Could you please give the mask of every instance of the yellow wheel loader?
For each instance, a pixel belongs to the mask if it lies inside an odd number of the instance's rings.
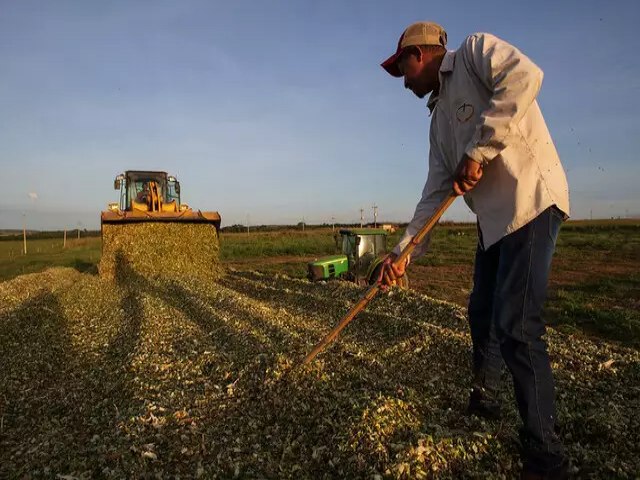
[[[109,204],[108,209],[101,213],[102,253],[99,269],[101,276],[118,279],[154,276],[217,279],[221,272],[218,257],[219,243],[218,239],[221,219],[218,212],[195,211],[186,204],[181,202],[180,184],[176,178],[161,171],[126,171],[115,178],[114,188],[119,191],[119,202]]]

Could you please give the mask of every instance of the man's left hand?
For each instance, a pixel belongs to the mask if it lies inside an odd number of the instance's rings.
[[[397,257],[396,253],[391,252],[384,259],[377,282],[381,287],[382,290],[386,290],[390,287],[396,285],[398,280],[403,276],[408,262],[398,265],[394,263]]]
[[[458,173],[454,180],[453,187],[454,192],[458,195],[463,195],[473,189],[481,178],[482,176],[482,165],[466,155],[463,156]]]

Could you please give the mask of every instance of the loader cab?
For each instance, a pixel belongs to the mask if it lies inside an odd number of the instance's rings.
[[[113,185],[119,193],[118,201],[109,203],[106,211],[101,211],[101,229],[105,225],[138,223],[142,222],[151,223],[161,222],[166,224],[181,223],[210,224],[215,227],[217,236],[220,228],[220,217],[219,212],[195,211],[181,200],[180,184],[176,178],[160,171],[135,171],[129,170],[116,176]]]
[[[149,193],[150,185],[155,185],[163,205],[170,206],[172,210],[181,211],[180,192],[180,185],[176,178],[172,176],[168,176],[166,172],[144,171],[128,171],[117,176],[114,181],[114,188],[120,191],[119,204],[120,211],[129,211],[142,208],[140,205],[146,204]]]

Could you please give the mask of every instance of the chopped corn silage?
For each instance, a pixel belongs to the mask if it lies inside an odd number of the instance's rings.
[[[515,478],[518,467],[516,436],[518,421],[510,384],[506,381],[502,394],[506,418],[498,423],[463,415],[469,386],[469,339],[463,310],[411,292],[395,290],[378,297],[311,366],[293,368],[360,296],[363,290],[348,283],[313,284],[284,277],[232,271],[215,284],[193,280],[152,279],[136,274],[118,284],[70,269],[53,269],[0,284],[0,478],[280,478],[302,479],[363,478]],[[640,469],[638,432],[640,428],[640,352],[613,344],[550,332],[548,338],[556,375],[561,431],[579,478],[635,478]]]
[[[100,276],[118,280],[125,279],[131,274],[155,277],[174,278],[198,278],[202,280],[214,280],[220,277],[222,269],[219,260],[219,242],[215,225],[204,223],[164,222],[140,222],[129,223],[103,224],[102,229],[102,254],[99,266]]]

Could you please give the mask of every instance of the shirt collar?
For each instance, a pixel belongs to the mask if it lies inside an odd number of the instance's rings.
[[[442,73],[447,73],[453,71],[455,60],[455,51],[447,51],[444,56],[439,70],[441,74]]]
[[[442,74],[449,73],[453,71],[455,60],[455,51],[447,51],[444,56],[439,70],[440,79],[440,83],[442,86]],[[432,92],[427,102],[427,106],[429,109],[430,113],[432,113],[438,100],[438,95],[434,95]]]

